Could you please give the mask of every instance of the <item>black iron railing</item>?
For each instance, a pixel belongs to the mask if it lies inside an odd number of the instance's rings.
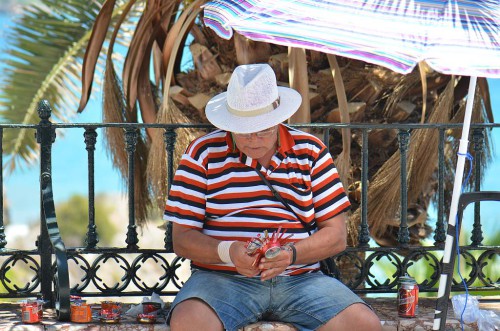
[[[37,141],[40,145],[40,233],[34,250],[10,249],[5,233],[2,203],[0,215],[0,298],[24,298],[42,295],[57,309],[60,319],[69,319],[69,294],[87,297],[145,296],[155,293],[165,296],[175,296],[189,274],[189,262],[173,254],[170,230],[165,231],[164,246],[153,249],[141,249],[134,213],[134,160],[138,134],[147,128],[164,131],[167,154],[167,167],[172,170],[177,130],[186,128],[211,129],[209,125],[171,124],[159,125],[109,123],[105,124],[54,124],[49,121],[51,110],[47,102],[41,102],[38,110],[41,121],[36,125],[0,125],[0,131],[20,128],[36,132]],[[436,292],[441,270],[440,262],[445,241],[448,208],[445,204],[445,145],[448,131],[460,129],[459,124],[388,124],[380,125],[358,124],[345,125],[339,124],[316,123],[297,127],[323,132],[324,141],[328,143],[331,134],[341,128],[349,127],[360,135],[361,218],[357,246],[351,247],[336,256],[338,266],[337,277],[357,293],[396,293],[398,277],[407,273],[416,277],[422,292]],[[98,140],[98,131],[108,128],[124,128],[128,161],[128,213],[127,236],[123,247],[98,247],[98,228],[95,221],[94,164],[95,145]],[[84,247],[65,247],[59,232],[58,223],[69,220],[57,220],[52,193],[59,189],[52,184],[52,145],[56,139],[56,130],[83,130],[88,159],[88,177],[88,228]],[[397,130],[400,154],[401,202],[399,220],[399,229],[394,247],[379,247],[371,241],[367,212],[368,200],[368,135],[370,130]],[[411,134],[414,129],[439,130],[437,176],[437,217],[431,245],[410,245],[407,193],[407,154]],[[460,246],[464,278],[469,290],[498,291],[499,276],[493,267],[498,262],[500,247],[496,242],[494,246],[483,245],[483,225],[479,211],[480,203],[476,201],[470,245]],[[474,191],[480,191],[482,152],[486,131],[500,127],[496,124],[474,124],[472,128],[472,143],[476,156],[474,162],[475,176]],[[104,275],[109,268],[122,274],[110,284]],[[451,290],[461,291],[465,288],[456,275]],[[21,273],[28,280],[18,284],[16,275]],[[416,274],[423,269],[428,270],[426,275]],[[173,171],[167,171],[171,177]]]

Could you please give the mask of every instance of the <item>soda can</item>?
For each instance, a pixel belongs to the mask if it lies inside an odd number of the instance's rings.
[[[416,282],[411,276],[406,275],[399,278],[398,287],[398,295],[397,299],[398,309],[398,316],[401,317],[412,318],[417,316],[418,310],[418,296],[419,290],[418,286]]]
[[[143,302],[142,304],[143,310],[143,314],[147,315],[151,313],[154,313],[161,309],[161,304],[156,302]]]
[[[21,306],[21,318],[23,323],[33,324],[42,322],[43,312],[43,301],[39,300],[29,300],[22,303]]]
[[[72,322],[77,323],[87,323],[92,321],[92,314],[90,305],[82,301],[76,301],[70,304],[70,318]]]
[[[264,255],[267,259],[272,259],[278,255],[281,251],[281,244],[278,242],[271,242],[267,244],[262,248]]]
[[[121,314],[121,304],[117,302],[111,301],[105,301],[101,303],[101,309],[99,314],[101,322],[111,324],[115,324],[120,322]]]

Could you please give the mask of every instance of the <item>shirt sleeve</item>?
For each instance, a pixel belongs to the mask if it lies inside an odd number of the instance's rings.
[[[349,210],[351,205],[349,201],[332,158],[325,145],[319,151],[312,167],[311,174],[311,185],[313,193],[313,200],[315,211],[315,218],[317,222],[325,221],[340,214]]]
[[[187,151],[182,157],[172,182],[167,201],[164,214],[164,220],[170,221],[178,224],[196,229],[202,229],[205,218],[206,202],[207,173],[205,167],[197,160],[195,160]]]

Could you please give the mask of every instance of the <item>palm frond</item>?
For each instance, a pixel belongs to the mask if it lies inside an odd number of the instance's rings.
[[[53,106],[53,117],[63,121],[67,120],[68,116],[75,107],[75,102],[78,91],[75,87],[79,84],[80,59],[89,36],[89,30],[99,9],[97,2],[84,2],[76,0],[61,1],[45,0],[37,4],[26,7],[20,19],[7,34],[7,50],[3,56],[7,59],[2,74],[4,78],[0,87],[0,114],[2,123],[36,124],[39,120],[36,110],[38,102],[42,99],[47,99]],[[4,135],[4,151],[7,155],[8,167],[12,170],[20,160],[28,161],[32,158],[37,147],[33,134],[27,128],[18,131],[10,130]]]
[[[40,122],[36,111],[38,102],[42,99],[47,99],[53,108],[52,120],[65,122],[74,117],[78,108],[81,86],[82,59],[91,33],[92,27],[104,0],[89,1],[71,0],[42,0],[24,8],[22,14],[10,30],[6,33],[4,49],[2,56],[5,65],[1,73],[3,78],[0,84],[0,122],[5,123],[32,124]],[[29,129],[8,130],[4,134],[4,152],[6,156],[6,167],[12,171],[18,166],[31,161],[36,155],[37,145],[33,134]],[[96,71],[103,72],[104,61],[99,61]],[[128,39],[125,32],[119,38]],[[117,7],[123,6],[124,0]]]

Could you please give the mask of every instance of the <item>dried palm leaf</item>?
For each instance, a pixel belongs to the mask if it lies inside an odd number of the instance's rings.
[[[427,106],[427,72],[429,68],[425,61],[420,61],[418,64],[420,76],[422,87],[422,105],[421,118],[420,122],[422,125],[425,121]]]
[[[298,91],[302,97],[302,102],[297,112],[289,119],[289,123],[309,123],[310,121],[309,89],[309,85],[307,63],[305,49],[289,47],[288,60],[289,81],[290,87]],[[238,55],[238,48],[237,53]]]
[[[151,7],[147,5],[137,23],[135,27],[133,36],[131,41],[129,45],[128,44],[128,49],[124,63],[122,73],[123,89],[125,93],[128,89],[128,77],[130,77],[130,71],[133,63],[132,58],[135,57],[135,53],[138,48],[137,44],[141,42],[141,37],[140,33],[145,29],[144,24],[147,15],[151,15]],[[132,1],[138,1],[134,0]]]
[[[134,2],[130,2],[121,15],[116,25],[111,38],[106,61],[105,77],[103,87],[104,91],[103,96],[103,118],[104,122],[118,123],[131,122],[137,122],[137,116],[133,109],[128,109],[121,84],[115,70],[112,59],[113,47],[115,43],[118,33],[120,27],[132,6]],[[147,221],[149,208],[151,205],[151,201],[147,179],[145,174],[148,151],[147,145],[140,133],[135,147],[134,160],[134,202],[135,218],[138,225],[144,225]],[[105,132],[106,142],[108,146],[114,166],[118,168],[125,182],[128,183],[129,179],[129,157],[124,131],[119,128],[107,128]]]
[[[439,134],[438,130],[422,129],[417,129],[412,135],[408,157],[409,172],[408,193],[408,204],[412,203],[416,201],[418,196],[424,191],[437,167]],[[443,92],[440,95],[428,120],[429,123],[449,123],[451,112],[453,106],[454,90],[456,81],[453,76]]]
[[[448,138],[444,151],[445,159],[444,172],[445,188],[452,188],[454,184],[455,173],[457,160],[457,151],[459,146],[461,135],[461,129],[447,130]],[[476,180],[483,181],[484,170],[491,160],[491,132],[488,130],[484,130],[484,139],[482,146],[473,146],[476,144],[471,144],[471,148],[469,148],[469,153],[475,158],[481,158],[480,168],[480,178],[476,178],[476,171],[472,171],[472,174],[466,186],[470,188],[475,187]],[[471,119],[471,123],[479,123],[484,122],[488,115],[486,103],[482,98],[482,93],[479,86],[477,86]],[[465,100],[461,100],[457,111],[451,120],[452,123],[463,123],[466,104]],[[444,194],[444,205],[450,205],[452,197],[452,190],[445,189]],[[469,169],[469,165],[467,161],[465,170]],[[431,199],[436,200],[436,195]],[[459,78],[464,80],[464,77]],[[475,151],[477,147],[478,152]]]
[[[125,122],[125,113],[126,105],[125,101],[119,80],[116,74],[112,60],[108,57],[106,65],[105,75],[103,85],[103,121],[111,123],[121,123]],[[126,174],[128,167],[124,133],[122,129],[118,128],[107,128],[105,132],[106,136],[106,142],[108,146],[114,166],[117,167],[122,175]]]
[[[171,55],[176,54],[190,27],[201,11],[201,5],[204,1],[194,1],[186,10],[185,13],[190,13],[180,23],[176,22],[167,36],[164,47],[164,59],[167,57],[165,83],[163,94],[162,103],[156,119],[156,123],[185,123],[189,121],[177,108],[169,96],[170,88],[176,58]],[[151,184],[152,190],[157,200],[157,205],[160,210],[164,209],[164,204],[167,194],[167,178],[166,156],[164,140],[160,130],[156,130],[153,134],[148,160],[147,176]],[[178,141],[175,146],[176,146],[174,161],[177,161],[184,150],[186,146],[183,142],[187,141],[191,141],[194,137],[189,130],[183,130],[178,135]],[[177,162],[174,162],[174,169],[177,169]],[[175,32],[175,36],[171,34]]]
[[[140,227],[147,223],[149,214],[152,206],[150,185],[147,178],[148,156],[149,152],[145,137],[143,135],[139,134],[134,157],[134,204],[135,218],[136,222]]]
[[[190,21],[189,26],[191,26],[194,21],[194,19],[201,11],[201,5],[207,0],[196,0],[190,5],[185,9],[170,29],[167,35],[167,37],[162,49],[163,59],[162,59],[164,68],[168,68],[169,63],[172,56],[178,52],[179,46],[175,47],[175,43],[179,41],[178,36],[184,37],[184,34],[181,34],[181,29],[188,29],[188,26],[185,26],[186,21]],[[165,84],[169,86],[172,78],[172,74],[168,78],[171,80],[165,80]],[[169,90],[165,86],[164,90]],[[193,19],[193,13],[195,14]],[[175,48],[175,53],[173,51]]]
[[[151,202],[149,186],[146,175],[148,148],[143,136],[139,134],[135,148],[134,159],[134,202],[135,218],[138,225],[143,226],[147,221]],[[136,122],[138,120],[130,117],[131,112],[123,112],[127,107],[120,83],[113,66],[112,61],[109,60],[105,72],[103,104],[103,121],[113,123]],[[126,184],[128,184],[129,178],[129,155],[127,151],[128,147],[126,142],[124,130],[120,128],[106,128],[106,142],[108,145],[108,150],[112,152],[111,156],[114,166],[118,168]]]
[[[373,177],[368,187],[368,209],[367,216],[371,234],[375,239],[383,233],[387,226],[387,220],[394,218],[399,207],[399,202],[400,185],[395,184],[399,183],[400,165],[400,156],[399,151],[389,158],[382,166]],[[356,224],[360,216],[359,208],[353,215]]]
[[[214,81],[216,76],[221,75],[222,71],[217,61],[216,62],[217,55],[213,55],[208,48],[200,44],[195,43],[191,43],[189,47],[192,57],[193,61],[195,65],[196,72],[203,81]]]
[[[163,210],[167,195],[167,179],[174,174],[169,173],[167,165],[166,147],[163,130],[155,129],[152,134],[152,142],[147,164],[146,174],[156,200],[155,205],[158,209]],[[158,123],[188,123],[189,119],[179,110],[170,97],[167,102],[162,103],[157,119]],[[173,156],[173,172],[177,167],[180,156],[185,150],[187,146],[197,135],[191,129],[177,129]]]
[[[135,218],[138,225],[142,226],[147,222],[149,212],[152,206],[151,199],[151,192],[149,180],[147,176],[148,160],[149,151],[146,137],[139,135],[134,156],[134,167],[135,173],[134,177],[135,207]],[[149,56],[144,60],[148,63],[144,66],[148,68],[142,71],[139,76],[139,82],[144,82],[139,87],[147,86],[140,91],[142,95],[139,99],[141,107],[141,113],[143,121],[152,121],[155,116],[157,106],[155,100],[155,95],[153,92],[151,84],[149,80]],[[126,121],[130,123],[136,123],[137,119],[136,112],[128,112]]]
[[[393,114],[393,112],[397,105],[404,97],[410,89],[414,87],[420,81],[420,76],[418,72],[414,70],[412,73],[402,76],[398,83],[391,92],[386,102],[383,110],[383,114],[387,117],[391,117]]]
[[[341,74],[340,68],[335,56],[329,53],[327,56],[333,78],[339,106],[341,122],[344,123],[350,123],[350,117],[349,115],[347,99]],[[350,156],[351,142],[351,130],[348,128],[342,128],[342,144],[343,148],[341,153],[338,156],[336,160],[336,166],[344,187],[347,188],[351,180],[350,176],[350,172],[352,164]]]
[[[368,68],[372,69],[367,71],[370,77],[377,80],[377,81],[388,89],[392,89],[400,82],[402,75],[391,70],[385,67],[379,66],[374,66],[370,67],[366,67],[365,70]]]
[[[366,70],[362,70],[358,68],[354,68],[344,67],[342,74],[343,81],[346,94],[350,95],[350,100],[355,100],[360,93],[363,93],[363,89],[367,89],[365,87],[368,80],[368,75]],[[331,68],[325,70],[329,77],[331,75]],[[331,86],[326,87],[331,89]],[[333,90],[332,93],[336,93]]]
[[[477,84],[482,101],[485,108],[486,116],[488,120],[490,123],[494,123],[493,111],[491,105],[490,95],[488,81],[485,77],[478,77],[477,80]]]
[[[373,177],[369,186],[368,200],[371,202],[368,209],[368,218],[372,235],[375,240],[384,236],[391,220],[395,218],[400,208],[400,152],[398,151],[389,158],[377,172]],[[408,203],[413,203],[422,190],[422,186],[427,184],[435,168],[430,165],[436,164],[438,132],[434,131],[430,133],[428,129],[416,130],[411,140],[408,155],[408,165],[407,182],[409,180]],[[453,101],[453,95],[454,81],[451,80],[444,92],[440,95],[428,122],[437,123],[447,122]],[[353,218],[359,219],[361,210],[357,210]],[[392,203],[379,203],[383,201],[389,201]],[[422,164],[426,164],[425,168]]]
[[[89,100],[92,87],[93,80],[96,64],[110,24],[116,0],[106,0],[99,13],[92,28],[92,32],[84,55],[82,73],[82,92],[78,112],[82,112]]]
[[[148,0],[146,4],[146,6],[152,7],[151,8],[151,10],[156,13],[155,14],[150,24],[154,27],[160,26],[161,29],[162,16],[166,13],[162,10],[162,0]],[[170,2],[167,7],[170,9],[172,5],[173,2]],[[161,40],[161,36],[162,35],[158,36],[159,40]],[[170,10],[167,11],[170,12]],[[168,26],[168,21],[167,24]]]
[[[271,47],[269,43],[255,41],[251,40],[240,34],[235,32],[233,38],[234,46],[236,53],[236,61],[238,65],[256,63],[267,62],[271,54]]]
[[[141,69],[146,61],[150,62],[151,51],[153,43],[159,30],[161,33],[161,25],[152,26],[152,23],[157,17],[158,12],[154,5],[146,6],[145,12],[138,24],[128,52],[125,61],[123,73],[123,79],[125,95],[129,109],[133,109],[137,99],[138,89],[138,79]],[[170,20],[174,6],[174,2],[169,2],[162,6],[161,12],[166,13],[160,18],[163,20],[165,19]],[[147,73],[149,78],[149,71]],[[149,69],[149,63],[147,65]]]
[[[148,216],[148,211],[151,205],[150,194],[147,181],[146,173],[148,149],[143,137],[139,135],[135,148],[134,159],[134,202],[135,218],[138,225],[142,226],[147,222]],[[108,61],[105,73],[103,104],[103,121],[113,123],[136,122],[136,120],[131,119],[123,110],[127,108],[120,83],[113,66],[112,61]],[[111,156],[114,166],[118,168],[126,184],[128,184],[129,162],[129,157],[124,131],[120,128],[106,128],[106,142],[108,146],[108,151],[111,151]]]
[[[473,108],[471,116],[471,123],[480,123],[485,121],[488,115],[486,112],[486,107],[484,107],[485,101],[482,97],[482,94],[478,86],[476,86]],[[460,105],[457,111],[453,116],[451,122],[454,123],[463,123],[465,114],[466,100],[464,99],[460,101]],[[451,130],[448,132],[451,136],[457,140],[461,137],[461,129],[459,130]]]
[[[138,75],[138,79],[137,90],[138,90],[137,97],[139,104],[142,119],[144,123],[154,123],[158,109],[158,105],[156,101],[155,102],[156,97],[153,91],[152,83],[151,83],[149,75],[150,71],[150,61],[149,56],[144,58],[144,61],[141,69]],[[151,136],[151,129],[148,128],[147,131],[149,136]]]
[[[161,86],[164,70],[161,59],[162,57],[161,49],[158,43],[154,43],[153,48],[153,68],[155,80],[154,78],[154,84],[157,86]]]
[[[109,46],[107,52],[105,72],[105,76],[103,84],[103,121],[111,123],[122,123],[126,121],[128,111],[123,91],[121,87],[121,82],[118,77],[113,63],[112,56],[115,43],[121,26],[136,0],[132,0],[126,6],[120,16],[114,28],[113,33],[110,39]],[[125,136],[122,129],[114,128],[107,128],[105,133],[108,146],[114,166],[118,168],[123,177],[127,179],[128,160],[125,143]]]
[[[150,71],[151,57],[154,44],[156,43],[157,35],[163,33],[160,22],[157,22],[149,37],[149,41],[144,51],[140,70],[137,74],[137,89],[136,96],[139,102],[142,119],[144,123],[154,123],[159,108],[156,101],[155,102],[156,97],[153,92],[150,77]],[[170,4],[159,8],[154,8],[155,11],[163,14],[160,18],[156,15],[151,15],[151,20],[154,21],[162,20],[170,21],[170,17],[173,15],[172,11],[174,7],[171,2]],[[132,100],[133,96],[130,96],[129,103],[135,104],[135,100]],[[147,129],[148,135],[151,136],[151,129]],[[134,75],[134,70],[130,73]],[[130,87],[134,88],[131,83]]]

